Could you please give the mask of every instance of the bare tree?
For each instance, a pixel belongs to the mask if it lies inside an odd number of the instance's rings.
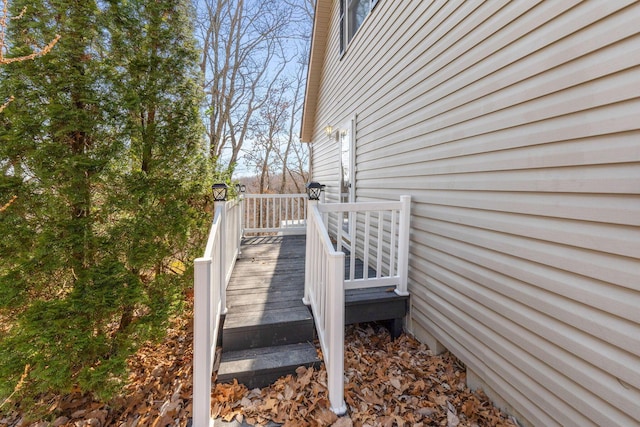
[[[290,178],[298,193],[304,192],[300,185],[305,182],[308,174],[305,172],[308,158],[308,152],[305,145],[301,143],[298,135],[299,121],[301,116],[304,98],[304,91],[306,78],[307,62],[308,55],[303,55],[298,62],[297,70],[292,87],[292,101],[290,104],[290,111],[286,139],[286,146],[279,154],[281,162],[282,168],[280,184],[280,192],[286,191],[288,178]]]
[[[282,151],[286,142],[286,130],[290,115],[290,102],[287,97],[289,83],[285,80],[280,80],[278,85],[271,89],[267,95],[266,100],[259,112],[258,119],[251,129],[252,146],[250,150],[246,150],[247,162],[251,164],[259,177],[258,188],[259,193],[264,193],[269,189],[271,174],[281,167]]]
[[[296,18],[297,35],[308,43],[310,40],[315,8],[316,0],[283,0],[283,2],[290,6],[294,11],[294,15]]]
[[[301,143],[298,134],[304,99],[306,78],[309,56],[311,36],[315,5],[315,0],[282,0],[292,8],[295,25],[295,44],[297,55],[294,72],[291,73],[290,101],[290,112],[286,140],[286,147],[280,153],[281,166],[280,183],[280,192],[290,191],[288,183],[292,184],[296,192],[304,192],[303,185],[308,179],[308,173],[307,169],[309,152],[307,144]]]
[[[203,56],[201,66],[205,78],[204,87],[207,99],[206,121],[210,155],[231,173],[238,159],[257,111],[267,102],[268,96],[292,57],[285,49],[285,41],[290,37],[292,9],[290,5],[280,0],[198,0],[199,26],[203,43]]]

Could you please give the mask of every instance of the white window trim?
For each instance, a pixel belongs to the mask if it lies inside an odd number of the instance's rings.
[[[359,30],[366,22],[379,2],[379,0],[367,0],[369,3],[369,11],[358,28],[354,31],[353,35],[349,37],[351,30],[349,27],[350,16],[349,11],[349,7],[352,0],[339,0],[339,10],[340,44],[340,58],[348,51],[348,47],[356,36]]]

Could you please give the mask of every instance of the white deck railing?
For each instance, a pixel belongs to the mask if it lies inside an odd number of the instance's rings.
[[[345,256],[343,252],[339,252],[334,249],[316,203],[310,205],[307,227],[305,265],[305,292],[304,303],[311,306],[326,369],[328,374],[327,383],[331,408],[336,414],[344,414],[347,409],[344,399],[344,386],[343,382],[344,362],[344,292],[343,288]]]
[[[243,230],[244,234],[271,233],[288,234],[286,235],[299,234],[305,234],[306,230],[307,200],[307,194],[246,194],[244,197],[244,209]]]
[[[194,277],[193,425],[197,427],[210,426],[211,379],[221,315],[226,313],[226,288],[240,250],[240,242],[244,233],[263,233],[298,234],[306,230],[305,285],[304,298],[305,304],[311,305],[328,375],[329,398],[332,410],[339,414],[346,412],[344,397],[344,290],[349,289],[394,285],[398,294],[407,295],[410,196],[402,196],[399,202],[378,202],[335,204],[309,203],[305,194],[290,195],[246,195],[243,199],[216,204],[212,225],[203,257],[195,260]],[[355,266],[355,257],[362,258],[364,265],[362,273],[357,278]],[[345,255],[341,248],[347,249],[351,257],[349,271],[345,279]],[[333,224],[334,247],[330,236],[329,224]],[[343,226],[346,217],[350,226],[346,230]],[[370,277],[369,269],[376,271]]]
[[[304,303],[311,306],[327,372],[329,397],[331,408],[338,415],[347,411],[344,399],[344,322],[345,314],[344,293],[346,289],[352,289],[394,285],[398,294],[407,295],[408,248],[409,242],[410,196],[402,196],[399,202],[380,202],[337,204],[310,204],[307,226]],[[348,275],[345,280],[345,255],[341,250],[346,240],[351,257]],[[355,257],[362,257],[364,268],[360,278],[355,276]],[[351,225],[349,236],[343,236],[343,227],[345,215]],[[334,225],[335,247],[330,236],[330,224]],[[375,269],[375,275],[369,278],[369,268]]]
[[[356,289],[383,286],[396,286],[395,293],[408,296],[407,287],[408,253],[409,245],[410,196],[401,196],[399,202],[369,202],[330,204],[319,204],[318,208],[323,216],[324,224],[340,224],[332,230],[335,237],[337,250],[347,249],[352,261],[359,257],[364,266],[360,275],[356,275],[356,262],[350,262],[348,274],[345,280],[345,289]],[[343,223],[345,218],[349,218],[347,224]],[[376,275],[370,277],[370,272]]]
[[[239,200],[216,203],[212,224],[204,254],[194,262],[194,307],[193,370],[193,425],[197,427],[208,427],[212,425],[210,410],[211,394],[211,379],[221,315],[226,312],[226,288],[240,250],[241,204]]]

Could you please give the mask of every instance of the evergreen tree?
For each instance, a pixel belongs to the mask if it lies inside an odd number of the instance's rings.
[[[152,316],[165,318],[171,292],[179,292],[175,275],[171,275],[171,261],[182,255],[191,235],[190,230],[207,227],[193,222],[194,218],[203,219],[193,208],[194,194],[204,190],[203,181],[207,182],[203,159],[202,138],[204,131],[199,120],[200,92],[199,70],[197,64],[199,56],[192,35],[190,3],[180,0],[131,0],[111,2],[108,12],[112,18],[110,30],[113,56],[118,66],[115,70],[115,92],[123,112],[121,134],[129,149],[123,164],[118,165],[109,204],[127,219],[119,222],[113,233],[112,245],[119,248],[118,252],[125,255],[124,261],[129,273],[139,278],[140,290],[146,305],[154,307]],[[119,331],[125,330],[132,323],[135,304],[129,304],[124,307],[119,323]],[[125,240],[121,239],[122,235],[130,236]]]
[[[10,5],[15,15],[28,6],[22,19],[12,22],[10,56],[24,55],[36,40],[51,40],[57,33],[62,36],[55,49],[38,60],[10,64],[1,71],[0,100],[14,93],[16,98],[0,115],[0,200],[15,200],[0,213],[0,319],[8,326],[0,330],[0,399],[10,393],[28,364],[28,392],[62,391],[78,385],[85,390],[108,392],[118,388],[126,367],[125,360],[141,341],[159,334],[172,310],[178,309],[183,282],[175,272],[178,259],[188,255],[190,234],[202,226],[203,215],[195,208],[205,186],[198,180],[206,177],[202,155],[197,64],[198,58],[189,22],[189,8],[187,0],[111,0],[105,3],[94,0],[16,0]]]

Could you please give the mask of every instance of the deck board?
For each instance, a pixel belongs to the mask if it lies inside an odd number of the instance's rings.
[[[227,312],[223,326],[222,351],[235,351],[249,348],[312,341],[314,337],[313,319],[309,310],[302,302],[304,291],[304,257],[305,241],[304,236],[274,236],[245,238],[242,243],[241,254],[238,258],[227,289]]]
[[[243,239],[240,258],[239,256],[227,290],[227,304],[228,310],[225,326],[255,323],[257,327],[262,318],[267,325],[275,319],[285,320],[287,316],[292,316],[292,320],[297,321],[307,308],[302,302],[304,291],[304,268],[306,243],[305,236],[257,236]],[[347,290],[345,294],[346,312],[346,323],[352,323],[405,317],[407,297],[400,297],[393,291],[393,287],[386,286],[377,288]],[[362,277],[363,265],[362,260],[356,259],[355,264],[356,277]],[[348,251],[345,251],[345,278],[349,273],[349,265],[351,261]],[[376,277],[376,270],[368,268],[369,277]]]

